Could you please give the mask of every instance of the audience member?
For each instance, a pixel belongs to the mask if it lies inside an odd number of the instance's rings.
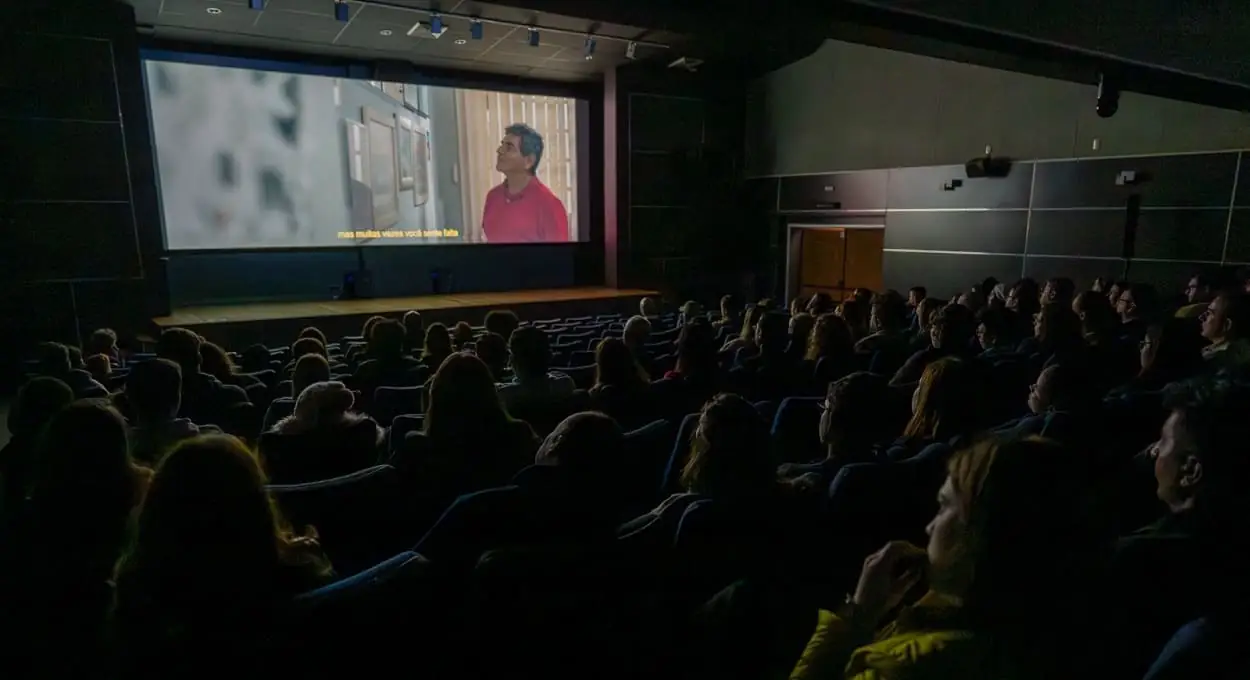
[[[120,359],[118,347],[118,337],[115,331],[109,328],[101,328],[92,332],[88,337],[85,346],[85,352],[87,356],[104,355],[113,363],[117,363]]]
[[[278,398],[271,402],[265,413],[262,426],[262,432],[268,432],[282,419],[292,414],[295,409],[296,400],[307,387],[316,383],[330,381],[332,377],[328,361],[320,354],[306,354],[295,360],[290,382],[291,388],[289,394]]]
[[[1145,392],[1153,392],[1164,388],[1168,384],[1189,378],[1197,374],[1202,366],[1203,338],[1195,331],[1192,321],[1187,319],[1167,319],[1162,322],[1150,325],[1139,347],[1139,370],[1134,378],[1112,392],[1117,395],[1128,395]]]
[[[810,370],[816,384],[825,385],[850,373],[855,368],[854,343],[851,331],[845,320],[835,314],[827,313],[818,317],[809,336],[804,359],[806,365],[810,366]]]
[[[432,372],[437,370],[442,364],[453,352],[451,337],[447,327],[441,323],[435,323],[427,326],[421,359],[421,363]]]
[[[511,364],[513,372],[513,381],[499,386],[498,397],[509,412],[519,407],[532,406],[539,408],[569,398],[576,388],[573,380],[566,374],[549,370],[550,352],[547,335],[542,330],[532,327],[525,327],[515,330],[510,341]]]
[[[980,357],[988,359],[998,359],[1014,354],[1015,348],[1013,341],[1013,324],[1010,311],[1004,309],[985,308],[978,316],[978,321],[976,329],[976,338],[981,350]]]
[[[200,338],[191,331],[181,328],[170,328],[162,332],[157,344],[156,352],[159,357],[169,359],[178,365],[181,370],[182,382],[180,416],[198,423],[209,423],[221,421],[225,417],[227,409],[233,405],[249,402],[246,392],[237,386],[223,384],[215,377],[201,371]]]
[[[737,297],[731,294],[727,294],[721,297],[719,304],[720,317],[714,322],[714,327],[718,328],[725,327],[731,331],[736,330],[741,323],[743,311],[742,306]]]
[[[259,454],[269,475],[275,483],[287,484],[323,480],[353,473],[373,465],[378,458],[378,451],[386,432],[368,416],[352,411],[356,398],[340,381],[314,383],[306,387],[295,401],[293,413],[277,422],[270,433],[261,438]]]
[[[402,315],[402,323],[404,330],[404,354],[413,355],[418,354],[424,344],[425,330],[423,318],[419,311],[411,310]]]
[[[219,429],[209,424],[200,425],[187,418],[178,418],[182,391],[182,371],[174,361],[158,358],[139,363],[132,367],[126,378],[125,395],[132,417],[129,435],[132,456],[139,463],[150,466],[156,465],[168,450],[180,441],[205,433],[218,433]]]
[[[107,354],[93,354],[85,357],[85,369],[91,376],[95,380],[103,385],[108,385],[112,376],[112,362]]]
[[[947,305],[936,314],[929,327],[929,346],[913,354],[898,370],[891,379],[891,385],[908,385],[919,381],[926,367],[931,363],[947,356],[965,356],[974,352],[972,341],[975,331],[974,320],[969,309],[960,305]]]
[[[509,379],[508,373],[509,355],[507,343],[503,337],[497,333],[488,332],[479,338],[475,344],[475,353],[488,366],[496,383],[502,383]]]
[[[648,388],[650,383],[649,376],[623,341],[615,338],[606,338],[599,343],[595,352],[595,383],[589,391],[592,407],[605,412],[629,429],[649,423],[653,411],[651,401],[652,397]]]
[[[214,343],[203,341],[200,346],[199,350],[201,357],[201,371],[217,379],[224,385],[234,385],[246,390],[250,388],[263,386],[263,382],[254,376],[239,372],[233,361],[225,349]]]
[[[92,377],[87,371],[74,368],[70,356],[69,348],[61,343],[46,342],[39,345],[36,371],[39,375],[58,379],[69,386],[78,398],[89,398],[108,397],[109,390]]]
[[[912,416],[903,431],[901,439],[888,449],[886,455],[889,460],[905,460],[922,454],[932,444],[949,445],[958,437],[963,438],[973,434],[978,426],[981,381],[975,365],[969,360],[953,356],[948,356],[930,363],[925,369],[912,398]]]
[[[906,321],[904,304],[897,294],[886,293],[874,295],[870,306],[869,323],[870,334],[856,342],[855,351],[863,353],[873,353],[881,351],[898,354],[905,351],[908,343],[905,334]]]
[[[1207,366],[1212,370],[1242,371],[1250,362],[1250,294],[1238,291],[1225,291],[1217,295],[1209,304],[1207,309],[1200,317],[1202,336],[1211,343],[1202,350]]]
[[[458,352],[465,349],[474,342],[474,333],[472,328],[466,321],[460,321],[453,327],[452,336],[453,349]]]
[[[649,372],[652,364],[652,358],[646,344],[651,332],[651,322],[643,316],[634,316],[627,321],[622,332],[622,340],[640,366]]]
[[[815,463],[782,465],[779,471],[782,476],[792,478],[807,486],[826,491],[839,470],[846,464],[876,461],[875,447],[899,432],[900,420],[892,408],[895,398],[884,376],[861,370],[831,382],[821,406],[819,429],[820,442],[825,452],[825,459]]]
[[[1121,318],[1121,336],[1134,343],[1141,341],[1149,324],[1156,321],[1158,309],[1158,297],[1154,288],[1148,285],[1135,283],[1125,283],[1120,289],[1120,295],[1116,302],[1116,312]]]
[[[20,388],[8,411],[6,427],[10,438],[0,451],[0,538],[4,537],[4,530],[8,528],[11,520],[25,502],[30,491],[36,466],[35,456],[37,444],[46,424],[60,411],[74,400],[74,393],[64,382],[52,377],[41,376],[33,378]]]
[[[495,333],[499,335],[506,341],[510,341],[512,335],[519,327],[520,323],[516,314],[509,310],[493,310],[487,313],[484,322],[485,330],[489,333]]]
[[[845,320],[856,342],[869,335],[869,310],[866,304],[853,296],[838,304],[834,313]]]
[[[795,361],[800,361],[806,356],[807,345],[816,321],[815,317],[805,312],[801,312],[795,315],[791,315],[789,321],[789,340],[787,346],[787,354]]]
[[[1176,318],[1189,319],[1196,319],[1204,313],[1215,296],[1217,292],[1215,284],[1211,277],[1204,274],[1195,274],[1188,282],[1184,292],[1186,302],[1175,314]]]
[[[741,328],[737,337],[728,340],[721,349],[720,354],[726,358],[726,362],[731,364],[736,358],[738,352],[745,348],[755,349],[755,340],[756,326],[759,320],[766,312],[765,308],[756,303],[748,307],[744,314]]]

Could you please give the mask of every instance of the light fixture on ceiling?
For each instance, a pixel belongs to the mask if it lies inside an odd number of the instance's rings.
[[[633,41],[629,41],[627,45],[625,55],[627,59],[632,60],[636,58],[637,43]]]
[[[585,53],[584,58],[588,61],[593,59],[596,46],[596,39],[592,36],[588,35],[585,40]]]
[[[336,19],[341,22],[348,22],[350,18],[350,9],[345,0],[334,0],[334,15]]]
[[[248,3],[250,9],[260,11],[265,9],[265,0],[249,0]]]
[[[482,40],[484,33],[484,27],[482,22],[476,18],[470,21],[470,35],[473,40]]]
[[[391,36],[393,33],[391,29],[383,29],[379,31],[379,34],[383,36]]]
[[[453,42],[457,45],[463,45],[467,44],[467,40],[463,38],[458,38]]]
[[[433,14],[430,19],[430,32],[433,38],[439,38],[447,31],[447,27],[444,22],[441,16],[437,14]]]
[[[538,29],[530,26],[529,31],[529,35],[528,42],[531,47],[538,47],[540,44],[540,33]]]
[[[215,7],[207,7],[206,12],[211,15],[218,15],[222,14],[222,9]]]

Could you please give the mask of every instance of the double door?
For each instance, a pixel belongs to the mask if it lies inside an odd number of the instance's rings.
[[[808,297],[817,292],[826,292],[839,302],[850,296],[854,289],[861,288],[881,292],[883,284],[882,263],[884,236],[884,230],[880,228],[820,228],[797,228],[800,245],[798,295]]]

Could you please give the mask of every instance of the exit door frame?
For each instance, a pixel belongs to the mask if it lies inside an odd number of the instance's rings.
[[[793,223],[787,225],[786,240],[785,273],[785,302],[787,306],[798,292],[800,287],[798,267],[791,264],[801,258],[801,230],[885,230],[885,224],[807,223]]]

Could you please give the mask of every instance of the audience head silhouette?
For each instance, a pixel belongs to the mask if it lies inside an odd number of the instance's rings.
[[[132,368],[126,379],[125,392],[129,406],[140,423],[157,423],[174,419],[178,414],[181,405],[182,371],[178,364],[170,360],[158,358],[139,363]]]
[[[728,501],[761,496],[775,488],[777,464],[768,445],[768,428],[766,422],[750,403],[738,395],[725,393],[712,398],[702,409],[694,435],[689,458],[682,471],[682,483],[689,491]]]

